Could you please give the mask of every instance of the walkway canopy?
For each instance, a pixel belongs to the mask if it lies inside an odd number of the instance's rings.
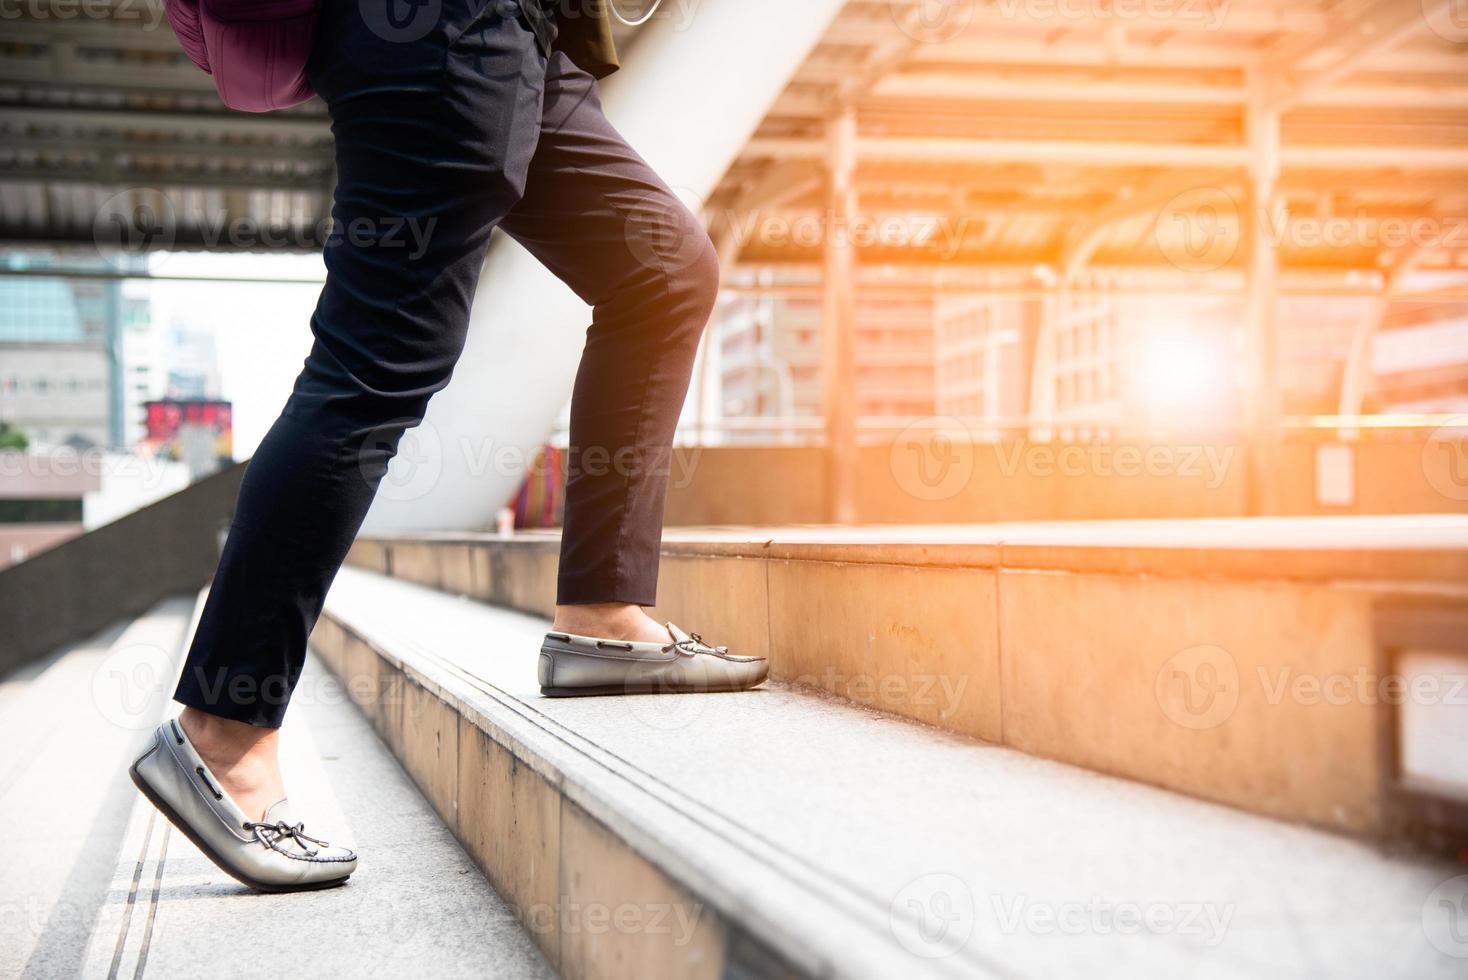
[[[1377,297],[1381,311],[1362,322],[1340,397],[1344,412],[1359,410],[1366,348],[1389,299],[1468,263],[1468,26],[1450,0],[821,0],[668,2],[637,36],[624,35],[627,67],[605,87],[613,119],[705,214],[736,285],[741,270],[809,271],[827,299],[827,438],[834,450],[851,441],[850,357],[838,340],[854,286],[876,265],[898,281],[1011,285],[1043,293],[1046,309],[1031,361],[1030,423],[1043,434],[1064,411],[1055,399],[1056,332],[1097,270],[1193,275],[1196,288],[1230,290],[1244,298],[1253,383],[1247,414],[1262,440],[1277,432],[1276,299],[1292,290]],[[176,46],[155,2],[117,2],[105,18],[39,0],[5,23],[6,55],[0,63],[0,235],[6,242],[227,250],[318,247],[333,179],[330,137],[319,103],[261,117],[228,112]],[[484,442],[529,448],[545,436],[568,388],[586,312],[504,242],[491,255],[465,367],[429,417],[438,437],[466,441],[468,461],[449,459],[407,515],[385,502],[373,516],[385,526],[412,526],[432,512],[450,528],[488,523],[490,501],[515,484],[518,470],[484,486]],[[868,237],[790,234],[807,221],[824,230],[861,221],[893,230]],[[539,366],[514,372],[504,365],[533,353]]]

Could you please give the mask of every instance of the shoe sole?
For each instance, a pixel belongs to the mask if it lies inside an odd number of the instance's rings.
[[[237,881],[257,891],[269,893],[280,893],[321,890],[340,886],[350,878],[350,874],[337,879],[294,885],[286,885],[257,881],[229,866],[213,848],[197,834],[187,822],[165,801],[151,789],[138,771],[135,762],[128,770],[131,780],[147,800],[180,832],[185,836],[221,870]]]
[[[718,686],[698,688],[675,688],[648,684],[642,685],[606,685],[579,687],[541,686],[540,691],[542,696],[557,698],[650,694],[670,694],[677,695],[690,694],[729,693],[754,689],[760,683],[764,683],[763,679],[755,684]]]

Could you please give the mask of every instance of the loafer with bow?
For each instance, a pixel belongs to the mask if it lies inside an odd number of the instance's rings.
[[[702,693],[744,690],[763,682],[769,673],[766,658],[731,655],[726,647],[710,646],[697,633],[687,633],[669,622],[668,628],[674,640],[669,643],[619,641],[554,632],[547,633],[539,656],[538,675],[542,695],[554,697],[654,693]]]
[[[353,851],[307,835],[303,824],[294,820],[287,799],[270,806],[258,821],[252,819],[226,794],[175,718],[159,726],[149,747],[129,768],[130,777],[147,799],[222,870],[245,885],[266,892],[309,890],[336,886],[346,881],[356,868],[357,858]]]

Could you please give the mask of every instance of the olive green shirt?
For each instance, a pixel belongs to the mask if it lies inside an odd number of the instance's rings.
[[[555,13],[556,35],[555,47],[563,52],[580,68],[597,78],[602,78],[617,70],[619,64],[612,31],[612,18],[606,0],[540,0]]]

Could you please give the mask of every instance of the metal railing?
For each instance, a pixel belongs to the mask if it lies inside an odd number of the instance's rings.
[[[1325,414],[1287,416],[1280,420],[1283,439],[1312,438],[1329,435],[1352,440],[1369,431],[1382,438],[1394,435],[1425,437],[1436,434],[1453,438],[1468,437],[1468,413],[1388,413],[1348,415]],[[824,443],[825,423],[820,416],[762,416],[704,420],[702,424],[685,418],[675,437],[680,445],[758,444],[815,446]],[[940,433],[959,440],[983,443],[1030,437],[1034,427],[1025,417],[898,417],[866,416],[857,419],[858,438],[865,444],[884,442],[905,434]],[[1184,438],[1194,441],[1221,440],[1237,443],[1249,439],[1242,428],[1202,428],[1184,425],[1123,426],[1109,419],[1059,421],[1051,424],[1051,438],[1038,441],[1152,441]],[[553,444],[567,445],[569,435],[562,429],[552,439]]]

